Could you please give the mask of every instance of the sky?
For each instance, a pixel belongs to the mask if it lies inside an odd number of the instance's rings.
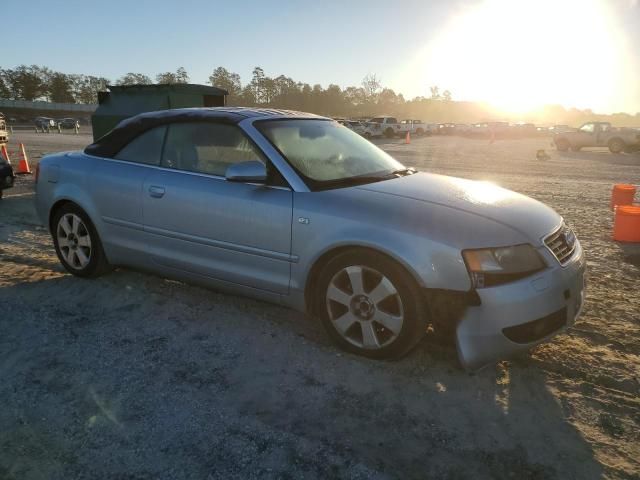
[[[11,68],[21,64],[36,64],[67,73],[81,73],[107,77],[113,81],[128,72],[144,73],[154,78],[157,73],[185,67],[193,83],[205,83],[213,69],[219,65],[239,74],[244,84],[250,80],[253,68],[260,65],[268,76],[285,75],[309,84],[359,85],[366,74],[376,74],[384,86],[404,94],[405,98],[430,95],[429,87],[435,85],[451,91],[455,100],[483,101],[513,111],[525,111],[543,104],[560,104],[566,107],[590,108],[599,113],[640,112],[640,0],[402,0],[320,0],[221,1],[205,0],[111,0],[107,2],[84,0],[66,0],[59,2],[5,0],[2,33],[5,38],[0,67]]]

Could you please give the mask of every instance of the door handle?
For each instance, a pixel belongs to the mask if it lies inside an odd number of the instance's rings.
[[[164,187],[156,186],[150,186],[148,191],[149,191],[150,196],[156,198],[161,198],[165,194],[165,190]]]

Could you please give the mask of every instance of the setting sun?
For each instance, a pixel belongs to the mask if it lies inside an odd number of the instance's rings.
[[[629,105],[629,93],[635,90],[632,84],[635,75],[631,47],[616,25],[611,4],[598,0],[558,2],[550,0],[534,2],[489,0],[461,9],[424,48],[410,68],[421,78],[433,79],[432,84],[445,85],[459,99],[484,101],[506,113],[521,113],[546,104],[561,104],[568,107],[589,108],[598,111],[613,111],[622,110]]]

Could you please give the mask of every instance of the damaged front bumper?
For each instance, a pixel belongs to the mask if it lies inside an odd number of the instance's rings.
[[[514,353],[528,349],[547,340],[572,325],[581,312],[584,300],[585,288],[585,261],[583,251],[579,243],[570,260],[562,266],[556,262],[556,266],[524,279],[497,287],[478,289],[477,293],[480,298],[480,305],[468,307],[457,325],[456,334],[456,342],[459,359],[465,369],[473,371]]]

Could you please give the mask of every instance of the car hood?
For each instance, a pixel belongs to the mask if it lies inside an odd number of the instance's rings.
[[[355,187],[358,189],[381,194],[406,198],[439,206],[459,210],[489,219],[515,230],[524,235],[534,244],[540,244],[542,238],[555,230],[563,220],[554,210],[542,203],[524,195],[500,187],[492,183],[419,172],[414,174],[394,179]]]

